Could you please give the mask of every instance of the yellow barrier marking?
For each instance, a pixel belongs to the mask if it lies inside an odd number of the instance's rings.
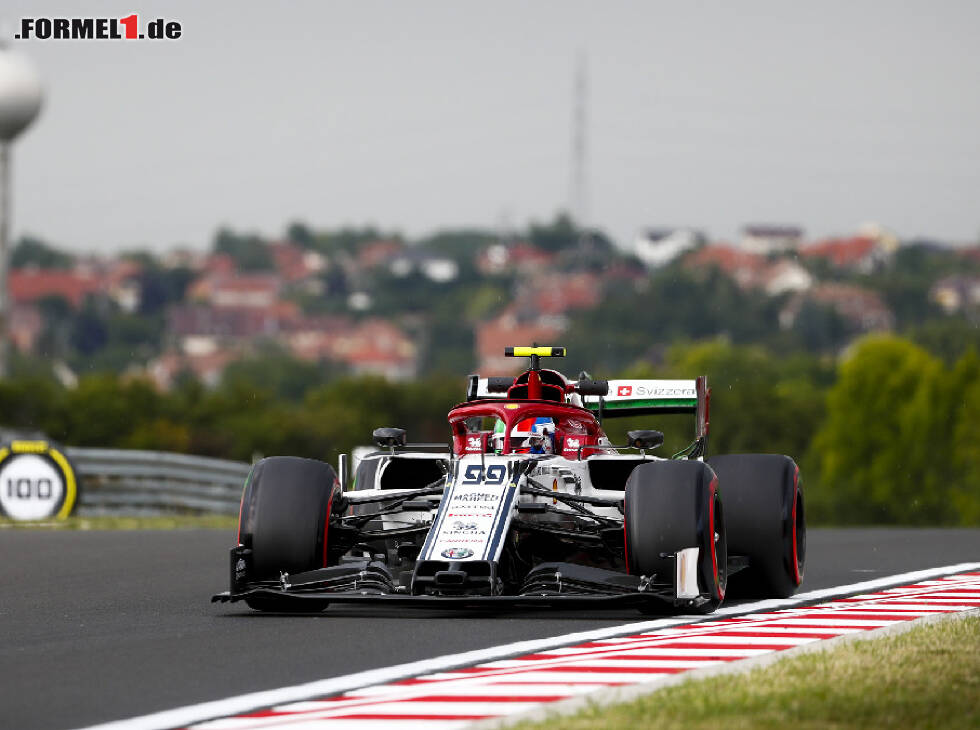
[[[49,446],[46,441],[36,441],[16,440],[11,442],[11,450],[15,453],[44,453],[48,451]]]
[[[77,496],[77,487],[74,473],[66,458],[58,451],[49,447],[47,450],[49,456],[57,463],[65,477],[66,494],[63,504],[55,519],[66,519],[72,510]]]

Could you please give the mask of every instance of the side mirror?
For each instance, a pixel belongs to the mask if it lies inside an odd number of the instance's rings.
[[[491,376],[487,378],[487,390],[491,393],[506,393],[514,383],[514,379],[509,377],[501,376]]]
[[[628,442],[629,446],[639,449],[653,449],[661,446],[664,442],[664,436],[663,432],[652,430],[634,430],[627,433]]]
[[[610,388],[607,380],[579,379],[575,385],[575,391],[582,395],[601,396],[607,396]]]
[[[400,428],[386,427],[381,427],[374,430],[372,435],[376,444],[382,448],[386,447],[393,448],[406,445],[406,431]]]

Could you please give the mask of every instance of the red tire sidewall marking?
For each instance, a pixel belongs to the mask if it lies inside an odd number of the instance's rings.
[[[322,563],[322,567],[328,567],[328,558],[327,547],[329,523],[332,507],[332,501],[339,482],[335,481],[331,488],[330,494],[328,501],[326,512],[325,522],[323,530],[323,540]]]
[[[242,496],[240,501],[240,505],[238,525],[237,541],[238,545],[242,544],[241,536],[242,530],[242,521],[244,506],[244,501],[248,487],[248,478],[242,492]]]
[[[795,585],[800,586],[802,578],[799,569],[799,559],[797,543],[797,511],[799,488],[799,467],[796,465],[793,480],[793,488],[791,518],[792,525],[791,544],[791,563]]]
[[[711,481],[709,485],[709,533],[708,537],[710,545],[713,579],[715,589],[719,599],[724,599],[725,590],[720,581],[718,569],[715,536],[715,505],[718,480],[716,475]]]
[[[627,525],[628,515],[624,515],[623,531],[624,541],[624,556],[626,569],[626,573],[630,574],[629,556],[628,549],[628,544]]]

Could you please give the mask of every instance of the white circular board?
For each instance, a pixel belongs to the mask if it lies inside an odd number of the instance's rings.
[[[37,520],[55,516],[61,507],[65,493],[64,477],[50,460],[35,454],[15,454],[0,463],[0,507],[9,518],[16,520]]]

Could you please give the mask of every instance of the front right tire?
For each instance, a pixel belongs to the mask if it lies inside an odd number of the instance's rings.
[[[727,549],[725,519],[716,475],[709,466],[697,461],[657,461],[639,466],[632,471],[626,485],[624,512],[624,538],[628,571],[634,575],[657,576],[657,582],[675,582],[675,556],[679,550],[698,546],[698,586],[702,596],[707,596],[707,602],[691,608],[699,613],[708,613],[716,609],[724,599],[727,582]]]

